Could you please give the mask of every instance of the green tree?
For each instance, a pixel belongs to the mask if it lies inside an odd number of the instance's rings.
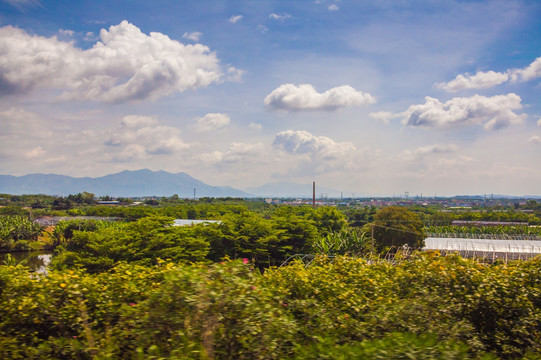
[[[383,207],[374,217],[373,231],[375,242],[374,246],[378,252],[383,252],[387,251],[393,247],[397,247],[407,245],[413,248],[422,248],[424,244],[424,240],[423,225],[417,214],[402,207],[394,206]]]
[[[99,272],[108,270],[121,261],[144,265],[156,264],[158,258],[171,260],[177,262],[196,262],[205,261],[209,248],[208,242],[194,234],[193,229],[188,227],[178,227],[172,226],[172,219],[163,217],[147,217],[132,223],[118,224],[114,226],[99,228],[95,231],[73,231],[73,237],[60,247],[59,254],[54,259],[53,267],[59,268],[77,266],[86,268],[90,272]]]
[[[333,207],[328,207],[327,206],[318,208],[309,215],[309,218],[313,221],[315,225],[318,229],[321,235],[327,236],[327,234],[340,232],[346,227],[347,223],[345,215],[337,209]]]

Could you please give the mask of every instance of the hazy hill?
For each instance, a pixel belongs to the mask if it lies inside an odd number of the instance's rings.
[[[177,193],[180,197],[189,198],[193,197],[195,187],[197,197],[248,197],[252,195],[230,187],[214,186],[208,185],[182,172],[175,174],[163,171],[153,171],[145,169],[134,171],[127,171],[95,178],[86,177],[78,178],[63,175],[45,174],[33,174],[22,176],[0,175],[0,193],[19,194],[37,194],[60,195],[74,194],[85,191],[93,193],[97,196],[107,195],[124,197],[149,196],[170,196]]]

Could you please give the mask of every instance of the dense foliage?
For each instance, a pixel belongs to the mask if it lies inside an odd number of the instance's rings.
[[[443,257],[430,253],[419,253],[410,258],[393,262],[364,260],[344,257],[316,259],[309,268],[298,262],[286,267],[268,269],[262,276],[248,261],[235,261],[205,265],[176,265],[162,262],[153,267],[119,264],[109,271],[93,275],[78,271],[53,271],[46,277],[31,276],[24,267],[0,266],[0,358],[18,359],[163,358],[186,359],[342,359],[349,358],[372,359],[404,359],[539,358],[541,354],[541,259],[505,264],[484,265],[455,256]]]
[[[402,207],[393,206],[389,206],[382,209],[375,214],[373,228],[374,238],[377,240],[375,246],[378,252],[383,252],[406,245],[412,248],[418,249],[423,247],[424,243],[423,225],[418,215]]]
[[[116,226],[98,226],[95,231],[83,231],[75,230],[71,238],[67,240],[57,250],[58,254],[55,258],[52,265],[59,268],[70,267],[83,267],[90,272],[98,272],[110,269],[118,262],[123,261],[138,264],[151,265],[156,263],[158,258],[169,259],[176,262],[183,261],[197,262],[205,260],[209,247],[209,243],[194,235],[191,228],[176,227],[172,226],[172,219],[160,217],[148,217],[132,223],[112,223]]]
[[[119,222],[110,223],[91,220],[75,220],[59,223],[53,233],[55,241],[60,245],[56,250],[58,254],[54,260],[53,266],[61,268],[66,267],[83,267],[87,270],[93,272],[108,270],[119,261],[133,262],[139,264],[155,264],[158,258],[189,262],[208,261],[220,261],[226,258],[249,258],[259,267],[279,265],[291,255],[310,252],[314,249],[314,244],[318,238],[329,235],[334,231],[342,231],[346,224],[344,215],[334,208],[310,209],[304,214],[291,207],[283,207],[269,218],[248,211],[230,212],[221,217],[221,223],[184,227],[172,226],[172,218],[153,216],[142,218],[134,222],[125,223]]]
[[[35,241],[43,230],[41,226],[24,216],[15,215],[15,216],[6,215],[4,216],[0,216],[0,250],[18,250],[30,248],[28,241]]]

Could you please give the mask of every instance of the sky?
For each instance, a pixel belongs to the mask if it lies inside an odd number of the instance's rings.
[[[541,1],[386,1],[306,0],[154,1],[0,0],[0,174],[17,176],[36,173],[97,177],[126,170],[150,169],[186,173],[210,185],[227,185],[242,189],[276,182],[313,183],[357,196],[422,195],[426,197],[482,194],[541,195]]]

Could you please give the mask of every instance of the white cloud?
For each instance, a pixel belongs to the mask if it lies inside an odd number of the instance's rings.
[[[540,126],[541,128],[541,117],[537,122],[537,126]]]
[[[306,131],[285,130],[276,134],[272,145],[274,149],[279,151],[276,156],[280,156],[280,152],[290,155],[280,162],[286,164],[291,164],[283,169],[287,174],[288,177],[293,176],[304,176],[324,173],[328,175],[332,173],[344,174],[344,171],[358,171],[362,168],[370,165],[371,161],[372,151],[367,148],[359,150],[350,142],[337,142],[330,138],[325,136],[316,136]]]
[[[253,122],[249,124],[249,128],[259,131],[262,129],[262,125],[259,123],[258,123]]]
[[[257,26],[257,30],[264,34],[268,32],[268,28],[265,26],[260,24],[260,25]]]
[[[231,16],[228,20],[229,22],[234,24],[241,20],[244,17],[241,15],[235,15]]]
[[[339,8],[336,4],[332,4],[328,6],[328,10],[331,11],[335,11],[339,10]]]
[[[286,13],[281,14],[271,13],[269,16],[269,18],[280,21],[282,21],[282,22],[292,17],[290,14]]]
[[[30,35],[20,29],[9,26],[0,28],[0,83],[4,93],[27,92],[35,88],[54,88],[64,90],[62,99],[96,100],[108,102],[119,102],[138,99],[153,99],[176,92],[203,87],[222,80],[223,71],[215,54],[202,44],[185,45],[161,33],[151,32],[148,36],[130,23],[123,21],[122,23],[100,31],[100,40],[92,48],[85,50],[75,48],[73,43],[60,41],[55,37],[48,38]]]
[[[86,32],[85,36],[83,38],[84,41],[91,42],[97,41],[99,38],[92,32]]]
[[[105,138],[104,145],[108,146],[109,160],[117,162],[121,162],[147,158],[154,155],[163,155],[179,153],[190,147],[180,138],[180,129],[173,127],[160,125],[159,121],[153,117],[133,115],[129,115],[124,117],[118,127],[111,130],[110,134]]]
[[[230,118],[227,114],[215,113],[210,113],[202,117],[197,119],[195,126],[195,130],[199,132],[207,132],[217,130],[222,128],[226,126],[230,123]]]
[[[415,105],[411,105],[405,112],[394,115],[403,118],[402,124],[416,127],[417,126],[425,127],[444,128],[475,125],[483,125],[485,130],[489,130],[503,128],[513,124],[517,124],[522,123],[527,116],[526,114],[516,114],[514,111],[522,109],[521,98],[513,93],[505,95],[500,95],[489,97],[476,95],[466,98],[454,98],[444,103],[440,102],[437,98],[425,97],[425,104]]]
[[[235,68],[231,66],[229,68],[228,66],[226,73],[226,77],[227,81],[234,82],[241,82],[242,78],[243,74],[244,76],[245,71],[238,69]]]
[[[541,142],[541,137],[537,135],[535,135],[531,136],[528,140],[528,142],[537,143],[535,144],[540,144]]]
[[[347,85],[333,88],[328,90],[323,93],[318,93],[311,84],[302,84],[297,86],[293,84],[284,84],[271,92],[263,101],[268,108],[292,111],[313,110],[333,110],[344,107],[355,106],[373,103],[377,100],[370,94],[357,91],[352,87]]]
[[[467,89],[480,89],[489,88],[509,81],[518,82],[526,82],[541,77],[541,56],[531,63],[528,67],[520,69],[509,69],[504,72],[486,71],[488,72],[478,72],[474,75],[469,74],[459,75],[452,81],[445,83],[437,83],[435,86],[450,92],[454,92]]]
[[[185,32],[182,37],[189,40],[197,42],[198,41],[199,41],[202,35],[202,33],[200,32],[193,32],[191,33]]]
[[[369,116],[387,125],[392,117],[393,117],[393,113],[391,112],[385,111],[382,111],[378,112],[370,113]]]
[[[40,145],[26,152],[25,157],[31,159],[31,158],[35,158],[42,157],[45,153],[45,152]]]
[[[72,30],[60,29],[58,32],[59,34],[63,36],[70,37],[74,35],[74,31]]]
[[[503,73],[491,71],[486,72],[478,72],[474,75],[467,74],[463,75],[459,75],[453,80],[447,83],[439,83],[435,86],[450,92],[456,92],[461,90],[470,89],[476,89],[489,88],[502,83],[508,81],[509,77],[508,73]]]
[[[537,78],[541,77],[541,57],[539,57],[531,63],[528,67],[521,69],[515,69],[509,70],[510,77],[514,81],[528,81]]]
[[[455,158],[448,158],[440,159],[435,162],[430,164],[430,168],[433,173],[441,173],[450,169],[457,168],[461,168],[475,160],[473,158],[465,155],[462,155]]]
[[[264,145],[261,143],[252,144],[242,143],[233,142],[227,151],[222,158],[222,162],[229,162],[234,163],[247,161],[251,159],[255,159],[260,157],[264,152]]]
[[[276,134],[273,144],[274,147],[291,154],[300,155],[309,154],[307,155],[319,157],[327,160],[336,159],[343,157],[349,152],[356,150],[355,146],[348,142],[337,143],[330,138],[323,136],[315,136],[306,131],[285,130]]]
[[[225,152],[215,151],[209,153],[199,154],[198,159],[207,164],[212,165],[239,164],[249,164],[260,160],[265,153],[264,145],[261,143],[252,144],[233,142]]]
[[[455,151],[459,148],[453,144],[435,144],[433,145],[429,145],[418,148],[414,150],[405,150],[399,154],[399,157],[405,160],[413,160],[418,159],[431,154],[435,154],[450,153]]]

